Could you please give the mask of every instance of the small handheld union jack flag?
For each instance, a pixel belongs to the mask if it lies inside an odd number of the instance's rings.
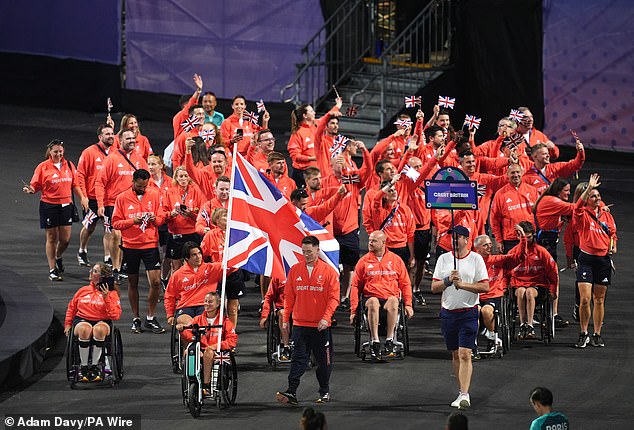
[[[516,122],[518,123],[523,119],[524,115],[524,113],[520,111],[515,109],[511,109],[509,116],[512,119]]]
[[[200,124],[200,121],[198,117],[194,115],[192,115],[179,125],[187,132],[191,131],[194,127]]]
[[[97,217],[97,216],[90,208],[89,210],[82,221],[82,225],[87,229],[88,229],[90,225],[94,222]]]
[[[222,364],[231,364],[230,353],[226,351],[221,351],[217,353],[216,354],[214,358],[214,362]]]
[[[408,108],[413,108],[417,105],[420,107],[422,103],[422,97],[420,96],[406,96],[405,99],[405,107]]]
[[[257,103],[256,101],[256,105],[258,113],[266,111],[266,108],[264,103],[262,99],[260,99]]]
[[[341,176],[342,182],[342,184],[348,184],[359,183],[361,182],[359,174],[350,174],[348,175],[343,175]]]
[[[259,116],[252,112],[245,111],[243,114],[243,120],[246,120],[256,125],[258,124]]]
[[[413,181],[416,182],[420,175],[418,171],[413,168],[408,164],[406,164],[403,168],[402,172],[400,172]]]
[[[145,231],[147,228],[151,214],[149,213],[145,213],[142,218],[142,223],[140,224],[140,228],[142,232],[146,232]]]
[[[216,132],[214,128],[210,128],[212,129],[205,130],[201,130],[199,134],[201,138],[202,138],[204,142],[208,142],[211,144],[215,141]]]
[[[466,115],[464,124],[467,124],[469,129],[474,128],[478,130],[481,122],[481,119],[471,115]]]
[[[107,100],[107,112],[110,113],[113,108],[114,107],[112,103],[111,98],[108,97]]]
[[[409,128],[413,124],[411,120],[407,119],[400,119],[396,121],[395,120],[394,124],[405,128]]]
[[[345,148],[347,144],[347,143],[350,139],[343,135],[338,135],[333,139],[333,143],[332,145],[329,149],[331,157],[332,158],[333,158],[341,154]]]
[[[346,115],[346,116],[350,117],[354,117],[357,115],[358,111],[358,106],[356,105],[351,105],[347,108]]]
[[[444,96],[439,96],[438,101],[438,106],[453,109],[455,104],[455,98],[448,97]]]

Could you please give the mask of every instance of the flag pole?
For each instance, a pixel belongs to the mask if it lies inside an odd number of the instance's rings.
[[[227,222],[225,233],[225,238],[222,265],[223,271],[222,280],[221,303],[219,315],[219,321],[221,326],[223,325],[223,321],[225,304],[227,270],[227,251],[229,246],[230,228],[229,220],[231,219],[233,200],[233,189],[235,177],[236,162],[236,158],[238,143],[236,142],[233,149],[233,158],[232,169],[230,181],[230,190],[228,203]],[[219,333],[217,337],[217,351],[219,354],[220,350],[222,333],[222,328],[219,328]]]
[[[457,250],[457,237],[454,231],[453,231],[455,226],[454,221],[454,210],[450,208],[451,216],[451,234],[452,242],[453,266],[455,271],[457,268],[456,254]]]

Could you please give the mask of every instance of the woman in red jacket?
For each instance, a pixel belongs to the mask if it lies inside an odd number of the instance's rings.
[[[187,172],[185,166],[179,166],[174,170],[173,181],[173,185],[165,194],[163,198],[163,206],[164,210],[167,215],[168,229],[169,233],[167,247],[167,255],[172,261],[172,270],[175,271],[182,265],[182,257],[181,252],[183,244],[188,241],[192,241],[199,244],[201,240],[200,236],[195,232],[196,217],[205,200],[203,195],[199,188],[194,184]]]
[[[103,263],[97,263],[90,271],[90,284],[79,289],[70,301],[67,309],[64,327],[66,336],[70,335],[71,328],[74,324],[74,335],[78,336],[79,342],[79,354],[81,362],[81,370],[80,381],[85,382],[102,380],[97,365],[102,354],[105,338],[110,332],[110,321],[119,319],[121,315],[120,297],[116,289],[110,290],[104,278],[112,277],[112,270]],[[92,367],[88,368],[88,360],[92,348]]]
[[[158,191],[162,200],[164,195],[170,188],[172,184],[172,179],[167,175],[165,163],[159,154],[150,154],[147,159],[148,167],[151,177],[147,188],[152,188]],[[161,258],[161,281],[164,290],[166,288],[170,273],[171,267],[171,259],[166,254],[166,248],[168,236],[168,228],[166,222],[159,227],[159,247]]]
[[[116,150],[120,149],[120,140],[122,132],[126,130],[130,130],[134,132],[135,138],[135,152],[142,158],[146,160],[153,151],[149,141],[147,137],[141,134],[138,121],[135,115],[131,114],[126,114],[122,117],[119,131],[115,136],[113,147]]]
[[[201,350],[204,350],[203,357],[203,390],[210,392],[211,373],[217,349],[218,339],[218,329],[209,329],[201,339]],[[210,292],[205,296],[204,303],[204,312],[191,320],[191,325],[196,324],[200,326],[216,325],[220,325],[220,317],[219,313],[220,303],[220,298],[216,292]],[[222,329],[220,346],[220,350],[224,351],[233,349],[237,346],[238,336],[232,323],[225,315],[222,321]],[[182,335],[188,343],[193,337],[191,330],[183,330],[183,324],[177,324],[176,328],[183,333]]]
[[[611,256],[617,252],[617,246],[616,225],[611,213],[601,209],[601,196],[597,188],[600,184],[598,174],[592,174],[588,182],[588,186],[576,204],[574,211],[574,217],[579,237],[579,245],[580,251],[578,259],[577,278],[581,299],[579,312],[581,332],[576,347],[585,348],[589,342],[593,347],[604,347],[604,342],[600,334],[605,314],[604,302],[608,287],[611,283],[612,265]],[[591,298],[594,303],[593,317],[594,329],[594,334],[590,337],[587,331],[591,314],[590,303]]]
[[[62,281],[64,270],[62,256],[70,241],[74,209],[72,194],[73,190],[80,200],[84,202],[84,195],[75,180],[76,169],[72,163],[64,158],[64,142],[55,138],[48,144],[45,156],[46,160],[38,165],[29,184],[24,184],[23,193],[33,194],[41,190],[40,210],[40,227],[46,230],[46,254],[49,266],[49,279],[53,281]],[[87,204],[84,210],[88,210]]]

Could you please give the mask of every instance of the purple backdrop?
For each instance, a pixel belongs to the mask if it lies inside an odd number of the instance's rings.
[[[634,10],[631,0],[566,0],[552,1],[544,0],[544,67],[545,133],[558,144],[571,144],[569,129],[576,130],[587,147],[619,151],[634,151],[634,36],[631,26],[634,21]]]
[[[127,0],[126,5],[126,43],[127,55],[126,88],[155,92],[188,93],[193,89],[192,77],[194,73],[202,74],[205,90],[212,90],[221,98],[229,98],[241,93],[251,100],[261,99],[279,101],[279,90],[295,77],[295,64],[302,61],[300,49],[324,23],[318,0],[255,0],[210,2],[198,0]]]
[[[121,64],[120,44],[121,38],[120,30],[121,0],[66,0],[62,1],[32,0],[27,3],[16,1],[0,1],[0,15],[2,22],[0,29],[0,51],[93,61],[110,64]]]

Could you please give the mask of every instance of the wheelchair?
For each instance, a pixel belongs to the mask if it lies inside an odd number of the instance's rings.
[[[172,370],[174,374],[180,374],[182,371],[182,367],[183,351],[181,338],[180,333],[176,328],[176,318],[171,327],[170,349],[171,357],[171,362]]]
[[[216,354],[211,375],[211,392],[209,396],[203,396],[203,360],[201,354],[201,348],[200,339],[208,330],[222,328],[222,325],[200,326],[193,324],[182,329],[191,329],[194,338],[187,346],[187,354],[183,357],[181,385],[183,404],[194,418],[199,417],[205,400],[212,399],[220,410],[235,405],[238,384],[237,369],[234,354],[230,351],[221,351]]]
[[[405,305],[402,299],[399,302],[398,314],[393,339],[395,350],[387,355],[388,358],[404,359],[405,356],[409,355],[409,337]],[[354,326],[354,353],[360,358],[365,361],[370,351],[371,345],[371,340],[362,343],[361,338],[364,331],[369,334],[369,328],[367,314],[364,302],[364,297],[360,293]],[[378,330],[379,336],[384,337],[387,335],[387,313],[382,307],[379,311],[379,323]]]
[[[110,385],[111,387],[118,383],[122,380],[124,375],[123,362],[123,349],[120,331],[111,321],[107,321],[110,327],[110,334],[105,338],[103,351],[97,365],[100,373],[101,381],[88,383],[86,384]],[[67,379],[70,385],[71,389],[76,389],[80,381],[81,360],[79,354],[79,338],[74,334],[75,324],[72,325],[66,344],[66,369]],[[89,357],[89,363],[92,363],[92,351]]]
[[[481,356],[488,357],[502,358],[510,350],[509,327],[508,329],[507,316],[508,299],[505,295],[500,297],[500,306],[495,308],[494,312],[495,332],[495,338],[494,340],[495,348],[491,350],[485,351],[480,350],[479,353]]]
[[[281,365],[289,364],[292,361],[281,361],[279,357],[281,353],[281,335],[278,316],[279,314],[279,309],[272,309],[267,318],[267,361],[274,371]],[[290,345],[292,352],[292,345]]]
[[[551,343],[555,335],[555,331],[553,309],[553,301],[547,288],[539,287],[535,302],[534,319],[539,320],[539,336],[537,339],[547,345]],[[508,288],[506,295],[508,308],[506,313],[508,326],[508,339],[510,343],[519,341],[519,317],[517,300],[513,288]]]

